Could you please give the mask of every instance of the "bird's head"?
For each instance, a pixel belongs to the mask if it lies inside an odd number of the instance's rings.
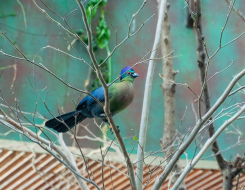
[[[129,81],[133,82],[135,78],[139,76],[138,74],[134,72],[133,68],[129,66],[128,66],[124,68],[123,68],[120,75],[121,75],[120,80],[121,81]]]

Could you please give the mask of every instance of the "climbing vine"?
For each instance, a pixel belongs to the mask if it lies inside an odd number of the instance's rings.
[[[110,30],[108,27],[105,17],[105,11],[104,9],[107,2],[107,0],[104,0],[100,2],[100,0],[90,0],[87,5],[86,8],[86,12],[88,20],[89,23],[93,23],[91,27],[95,28],[96,33],[93,37],[93,49],[95,53],[100,49],[102,49],[106,48],[107,54],[110,54],[109,46],[108,45],[110,37]],[[95,74],[96,73],[90,72],[88,78],[86,81],[85,85],[88,91],[92,91],[96,89],[101,86],[101,85]],[[111,80],[111,59],[109,59],[107,63],[103,64],[101,67],[101,71],[104,78],[108,84]],[[76,32],[87,45],[88,43],[88,39],[86,34],[84,30],[80,29]],[[98,22],[92,22],[94,18],[98,19]],[[104,58],[100,58],[100,63],[102,63]],[[75,38],[72,43],[73,44],[76,40]],[[94,7],[93,11],[90,10]]]

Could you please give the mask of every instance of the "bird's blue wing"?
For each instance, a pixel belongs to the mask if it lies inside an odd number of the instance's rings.
[[[91,91],[91,95],[92,95],[101,102],[103,102],[105,100],[104,91],[103,87],[99,87],[99,88],[95,90],[92,93]],[[78,104],[77,109],[77,110],[81,109],[85,104],[88,106],[89,106],[94,103],[96,103],[96,101],[89,95],[88,95]],[[110,85],[110,83],[106,84],[109,85]],[[109,96],[111,97],[110,93]]]

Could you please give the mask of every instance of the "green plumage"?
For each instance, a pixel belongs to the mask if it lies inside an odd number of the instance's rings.
[[[110,110],[113,115],[114,115],[123,110],[132,103],[132,102],[134,98],[134,94],[133,81],[131,80],[125,80],[118,83],[114,83],[109,89],[109,93],[113,95],[112,96],[110,99]]]

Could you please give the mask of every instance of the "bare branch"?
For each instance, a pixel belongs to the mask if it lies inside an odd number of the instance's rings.
[[[143,158],[146,140],[146,136],[148,121],[149,110],[150,104],[151,94],[151,90],[152,84],[155,65],[155,63],[156,51],[152,51],[154,52],[151,52],[150,60],[149,64],[148,69],[145,86],[144,96],[142,112],[140,128],[139,140],[139,144],[143,147],[143,151],[138,145],[137,160],[142,160]],[[159,46],[161,34],[163,20],[164,18],[164,14],[166,10],[166,5],[167,1],[165,0],[161,0],[161,2],[159,6],[158,18],[157,25],[154,42],[153,46],[153,50],[157,48]],[[137,163],[137,168],[136,173],[138,177],[137,182],[137,189],[140,190],[142,189],[142,184],[141,182],[143,178],[143,173],[141,169],[143,168],[143,162],[141,161]]]
[[[231,96],[238,92],[239,91],[245,88],[245,85],[242,85],[241,87],[234,91],[229,94],[229,96]]]
[[[213,78],[215,76],[223,72],[229,68],[229,67],[233,65],[234,61],[231,61],[233,62],[224,69],[218,72],[214,72],[216,73],[210,77],[206,82],[207,82]]]
[[[107,60],[111,57],[118,47],[119,47],[131,37],[135,35],[142,29],[146,22],[150,20],[151,18],[155,16],[155,14],[154,14],[141,24],[141,26],[132,34],[130,34],[130,31],[132,23],[136,15],[142,10],[145,5],[147,1],[148,0],[144,0],[141,6],[136,13],[134,13],[131,19],[129,24],[128,25],[128,31],[127,36],[118,44],[117,42],[116,45],[110,53],[110,55],[108,55],[108,56],[99,66],[103,65]]]
[[[245,22],[245,18],[241,12],[233,6],[232,8],[235,13]],[[226,0],[226,1],[230,6],[231,2],[228,1],[230,0]]]
[[[99,66],[94,54],[93,50],[92,37],[92,32],[90,27],[89,26],[89,25],[86,13],[83,3],[82,3],[78,0],[76,0],[79,6],[83,16],[83,19],[85,26],[88,38],[88,47],[87,49],[89,53],[91,60],[92,61],[96,71],[96,74],[100,81],[102,85],[104,90],[105,100],[105,104],[103,107],[104,111],[117,139],[119,143],[122,150],[122,152],[124,156],[124,158],[127,164],[128,173],[129,175],[131,186],[133,190],[136,190],[135,178],[134,173],[134,169],[130,159],[126,150],[125,144],[124,144],[121,136],[115,124],[110,112],[110,105],[109,96],[108,87],[106,83],[103,78],[102,74],[100,70],[100,66]]]
[[[76,35],[68,30],[58,22],[49,16],[47,12],[43,9],[38,6],[35,0],[33,0],[34,5],[43,13],[47,16],[48,19],[55,23],[64,30],[73,36],[76,37]],[[55,14],[58,16],[60,15]]]
[[[180,182],[182,182],[186,176],[191,170],[194,166],[201,158],[206,151],[216,140],[223,130],[233,122],[243,113],[244,113],[245,109],[245,104],[234,116],[224,122],[222,126],[215,132],[213,136],[208,139],[201,150],[199,152],[195,158],[194,158],[192,163],[188,164],[183,171],[179,178],[171,189],[172,190],[176,190],[180,184]]]
[[[11,57],[16,59],[25,60],[28,62],[33,64],[34,65],[35,65],[44,70],[53,76],[64,84],[68,87],[72,89],[86,94],[90,96],[98,103],[103,107],[103,104],[90,93],[86,91],[84,91],[74,87],[68,83],[64,82],[61,78],[57,76],[49,70],[43,65],[40,63],[38,64],[33,61],[29,60],[15,44],[8,38],[4,32],[1,33],[11,42],[11,43],[24,58],[21,58],[10,55],[5,53],[1,50],[0,49],[0,53],[1,53],[6,56]]]
[[[225,101],[232,89],[235,85],[245,74],[245,69],[242,71],[234,77],[223,93],[220,97],[216,102],[204,116],[200,119],[192,130],[191,134],[187,137],[186,141],[182,143],[171,160],[165,168],[164,172],[162,172],[162,174],[157,179],[154,184],[152,190],[156,190],[160,188],[161,184],[164,182],[171,171],[171,170],[178,160],[181,155],[195,138],[200,129],[209,119],[215,111],[219,108],[221,104]]]
[[[10,118],[4,113],[2,109],[0,109],[0,113],[4,116],[4,120],[0,119],[0,123],[25,136],[30,140],[38,144],[45,150],[51,154],[59,161],[64,165],[72,172],[76,175],[81,178],[87,182],[92,184],[99,190],[101,190],[100,189],[95,182],[94,183],[91,179],[87,179],[82,176],[78,173],[76,172],[78,171],[76,165],[72,164],[72,162],[70,162],[70,158],[60,150],[60,148],[53,143],[39,136],[38,136],[33,132],[27,128],[22,126],[18,123]],[[52,151],[52,149],[56,151],[62,158],[62,159],[58,156],[57,156],[55,152]]]
[[[88,66],[95,72],[95,71],[84,59],[80,57],[80,58],[74,56],[68,53],[57,48],[51,47],[53,46],[47,45],[49,46],[42,47],[34,57],[33,59],[33,63],[36,57],[43,49],[50,48],[55,50],[56,51],[60,52],[73,58],[84,62]],[[71,44],[70,46],[72,47]]]

